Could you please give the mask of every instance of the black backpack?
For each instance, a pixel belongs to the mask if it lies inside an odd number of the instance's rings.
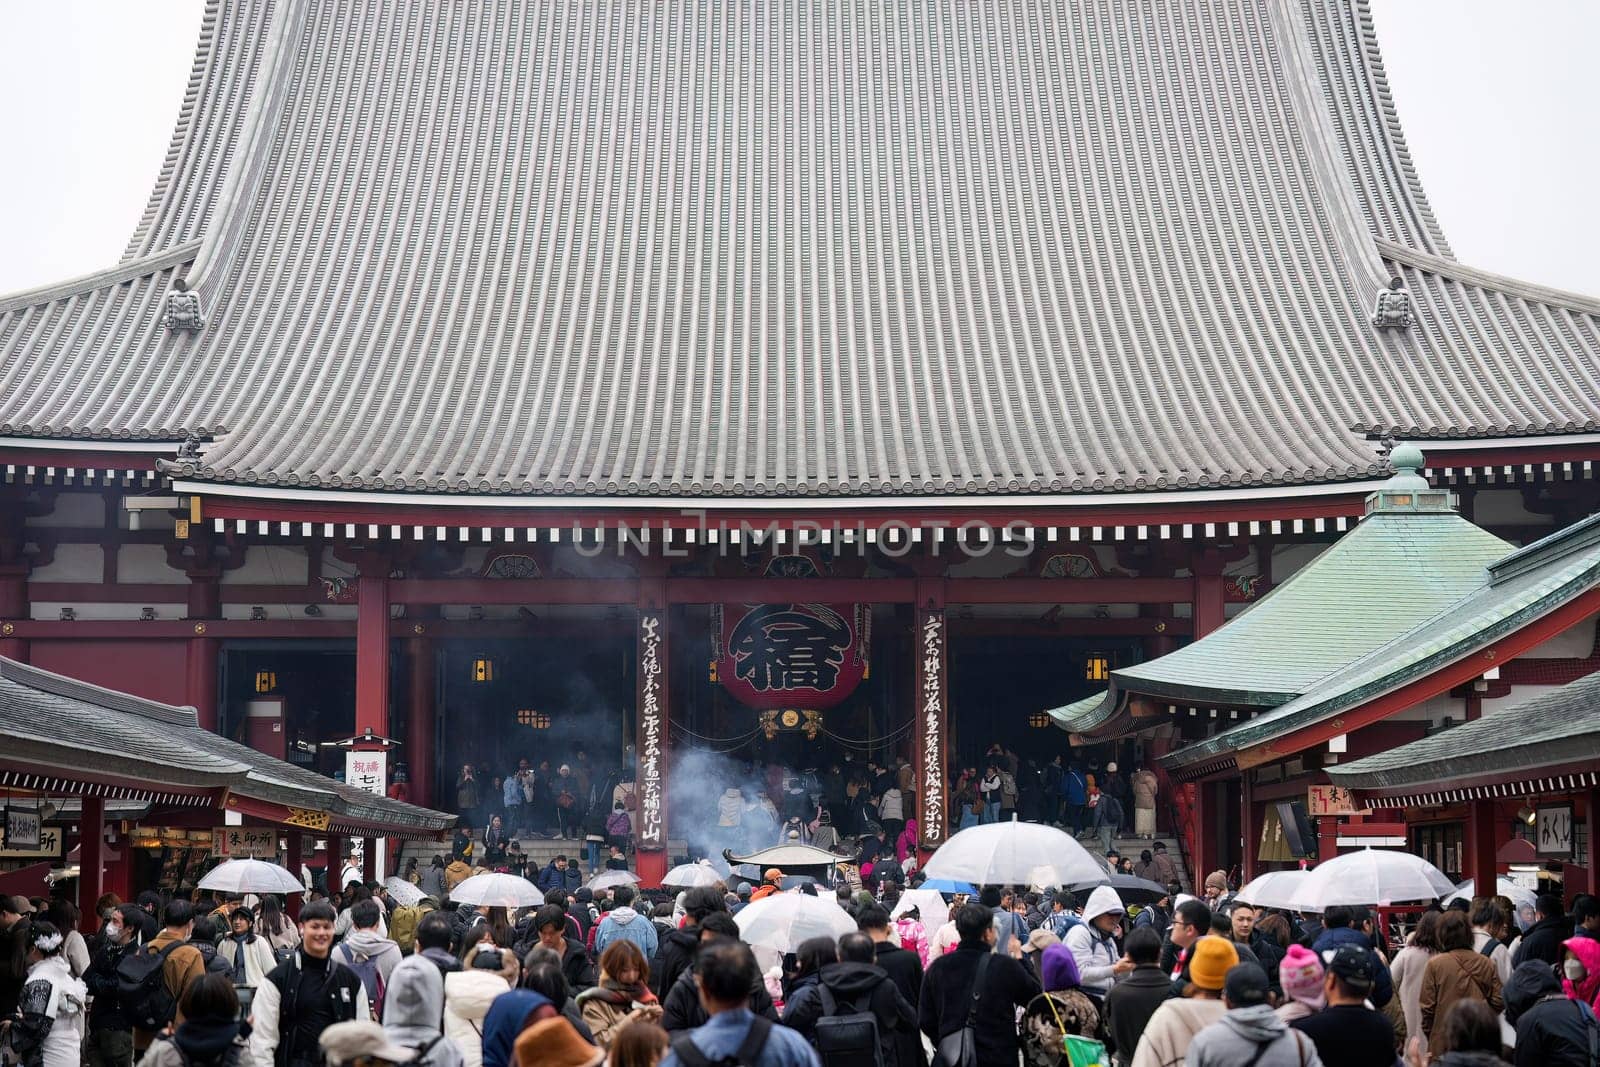
[[[815,1045],[825,1067],[884,1067],[876,1017],[865,1003],[870,1001],[870,992],[842,1008],[826,985],[818,985],[823,1012],[815,1026]]]
[[[753,1015],[751,1027],[744,1041],[732,1056],[726,1056],[714,1061],[702,1054],[687,1033],[672,1043],[672,1050],[680,1062],[689,1067],[754,1067],[774,1025],[772,1021],[761,1015]]]
[[[135,1028],[146,1031],[160,1031],[174,1019],[177,1001],[166,987],[163,978],[164,963],[175,950],[188,944],[184,941],[176,941],[157,952],[147,948],[125,954],[116,965],[118,996],[125,1014]]]

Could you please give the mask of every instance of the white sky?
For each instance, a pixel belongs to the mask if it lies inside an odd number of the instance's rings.
[[[1413,155],[1457,258],[1474,266],[1600,296],[1600,107],[1600,2],[1585,0],[1373,0],[1392,87]],[[160,166],[188,77],[203,4],[198,0],[11,0],[0,7],[0,159],[0,293],[48,283],[111,265],[121,256]]]

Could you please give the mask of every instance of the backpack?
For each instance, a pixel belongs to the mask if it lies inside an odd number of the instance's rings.
[[[365,957],[358,962],[348,945],[340,945],[342,962],[359,977],[365,990],[373,1020],[381,1022],[386,991],[386,986],[375,957]]]
[[[125,1014],[135,1028],[147,1031],[161,1031],[173,1020],[177,1008],[176,999],[166,987],[163,976],[165,962],[175,950],[189,943],[176,940],[158,952],[146,948],[123,955],[116,967],[118,996]]]
[[[861,1002],[871,998],[869,993],[843,1010],[826,985],[818,985],[823,1013],[815,1025],[814,1042],[825,1067],[884,1067],[876,1016]]]
[[[158,1039],[171,1043],[183,1067],[238,1067],[244,1050],[237,1041],[231,1041],[216,1058],[196,1060],[188,1055],[172,1036]]]
[[[626,811],[614,811],[605,819],[605,833],[613,837],[626,837],[631,835],[631,821]]]
[[[775,1024],[763,1016],[754,1014],[751,1026],[744,1041],[732,1056],[726,1056],[714,1061],[705,1056],[693,1043],[690,1034],[685,1034],[672,1042],[671,1048],[679,1062],[689,1067],[754,1067]]]
[[[409,953],[414,950],[416,929],[425,913],[421,907],[416,905],[398,906],[392,913],[389,919],[389,934],[403,953]]]

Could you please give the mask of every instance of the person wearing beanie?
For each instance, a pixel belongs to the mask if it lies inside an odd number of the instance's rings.
[[[565,1017],[554,1017],[535,1023],[522,1032],[515,1042],[515,1064],[519,1067],[598,1067],[605,1062],[605,1053],[585,1040]]]
[[[1315,1014],[1327,1007],[1324,992],[1324,967],[1319,957],[1302,945],[1292,943],[1279,967],[1279,982],[1286,999],[1276,1010],[1280,1018],[1286,1023]]]
[[[1226,974],[1222,1000],[1227,1010],[1220,1020],[1205,1028],[1192,1039],[1185,1057],[1186,1067],[1232,1067],[1239,1064],[1251,1064],[1255,1067],[1320,1067],[1321,1063],[1312,1040],[1289,1028],[1272,1007],[1267,973],[1259,964],[1245,962],[1232,967]]]
[[[1207,875],[1203,884],[1203,892],[1205,903],[1215,911],[1225,898],[1228,892],[1228,884],[1225,872],[1218,870]]]
[[[1140,1038],[1131,1063],[1133,1067],[1173,1067],[1184,1062],[1191,1043],[1197,1034],[1223,1017],[1227,1009],[1221,998],[1227,972],[1238,964],[1237,950],[1230,940],[1206,935],[1197,941],[1190,952],[1188,997],[1167,1000],[1155,1013]]]
[[[1039,953],[1043,993],[1028,1006],[1021,1025],[1025,1042],[1037,1041],[1041,1048],[1059,1052],[1063,1034],[1094,1038],[1099,1031],[1100,1011],[1096,1003],[1081,989],[1079,971],[1072,952],[1064,945],[1052,942]],[[1025,1057],[1025,1062],[1043,1062],[1031,1057]],[[1053,1005],[1045,1002],[1046,996],[1054,1001]]]

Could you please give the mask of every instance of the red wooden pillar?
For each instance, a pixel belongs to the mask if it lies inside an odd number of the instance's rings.
[[[1338,855],[1337,837],[1338,837],[1338,816],[1321,816],[1317,818],[1318,830],[1318,862],[1326,862]]]
[[[1592,895],[1600,891],[1600,788],[1591,788],[1585,794],[1585,814],[1588,830],[1584,860],[1588,876],[1587,889]]]
[[[1258,874],[1257,867],[1257,852],[1259,847],[1260,837],[1249,770],[1244,770],[1241,776],[1241,821],[1242,835],[1241,884],[1246,883]]]
[[[436,719],[434,699],[436,683],[433,645],[429,640],[421,636],[408,639],[409,692],[405,755],[409,773],[410,797],[413,803],[426,807],[432,805],[436,773],[434,750]]]
[[[914,704],[916,717],[914,763],[917,785],[917,813],[920,837],[919,862],[924,864],[932,853],[946,841],[951,824],[948,808],[948,671],[949,639],[945,605],[945,584],[941,578],[922,578],[916,582],[915,679]]]
[[[84,925],[90,930],[98,929],[99,918],[94,909],[96,903],[105,890],[105,803],[103,797],[82,797],[79,821],[80,870],[78,882],[79,907]]]
[[[1192,567],[1194,593],[1192,607],[1194,639],[1198,640],[1223,625],[1226,620],[1224,584],[1222,574],[1222,560],[1220,554],[1207,551],[1196,554]]]
[[[219,726],[218,691],[218,666],[219,648],[215,639],[206,635],[204,620],[220,618],[219,570],[214,567],[191,567],[188,571],[190,582],[187,592],[187,619],[196,621],[194,636],[187,641],[185,700],[196,709],[200,728],[215,732]]]
[[[1214,867],[1215,847],[1212,827],[1214,808],[1211,803],[1209,782],[1200,781],[1188,783],[1183,787],[1189,791],[1189,819],[1192,832],[1190,840],[1191,852],[1189,859],[1194,868],[1190,871],[1192,887],[1196,896],[1200,894],[1206,876]]]
[[[341,881],[347,843],[345,835],[330,832],[326,836],[325,853],[326,857],[325,874],[325,883],[329,895],[343,888]]]
[[[664,579],[641,581],[637,616],[636,655],[637,691],[635,729],[636,779],[639,801],[635,833],[637,844],[637,873],[643,886],[658,886],[667,869],[669,721],[668,648],[668,612]]]
[[[363,573],[357,578],[357,644],[355,733],[359,736],[370,730],[381,737],[388,735],[389,678],[390,674],[388,625],[389,619],[388,580],[385,575],[371,575]]]
[[[1496,854],[1499,848],[1496,803],[1491,800],[1475,800],[1470,803],[1467,830],[1467,869],[1464,873],[1475,880],[1475,896],[1491,896],[1495,894],[1497,873]]]
[[[303,845],[305,836],[296,828],[290,827],[286,837],[285,866],[296,878],[302,878],[302,869],[304,865]],[[286,912],[291,920],[298,921],[301,907],[304,898],[304,894],[288,894],[286,902]]]

